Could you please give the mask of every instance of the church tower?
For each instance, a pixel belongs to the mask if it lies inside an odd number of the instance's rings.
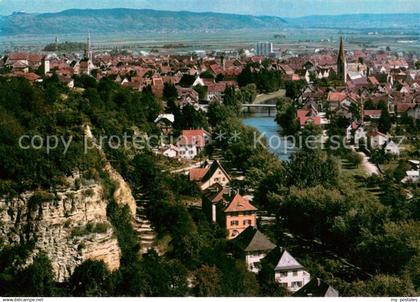
[[[337,75],[340,80],[345,84],[346,83],[347,71],[347,64],[345,55],[343,38],[341,37],[340,41],[340,45],[338,57],[337,62]]]
[[[82,60],[80,62],[80,71],[81,73],[90,75],[91,71],[96,67],[93,64],[93,55],[91,47],[91,42],[90,31],[88,34],[86,46],[84,52],[84,56]]]
[[[91,42],[90,31],[88,34],[86,46],[84,55],[84,59],[86,59],[92,61],[93,58],[92,53],[91,46]]]

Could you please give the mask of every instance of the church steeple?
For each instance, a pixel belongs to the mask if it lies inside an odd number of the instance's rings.
[[[92,61],[93,57],[92,59],[91,41],[90,32],[88,32],[87,41],[84,55],[85,59]]]
[[[344,83],[346,83],[347,69],[347,64],[345,55],[343,38],[341,36],[340,41],[340,45],[337,62],[337,75],[340,80]]]

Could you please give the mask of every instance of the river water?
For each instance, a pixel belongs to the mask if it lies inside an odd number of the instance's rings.
[[[242,122],[244,125],[252,127],[258,130],[262,134],[263,134],[269,146],[271,152],[275,154],[278,158],[284,161],[288,161],[292,153],[294,152],[290,142],[288,142],[286,138],[280,134],[280,128],[274,119],[274,117],[261,116],[255,115],[250,115],[242,119]]]

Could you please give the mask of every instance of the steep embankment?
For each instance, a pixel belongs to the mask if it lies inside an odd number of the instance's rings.
[[[120,262],[120,249],[112,227],[107,216],[107,202],[102,185],[93,180],[85,180],[79,176],[68,179],[68,185],[46,192],[27,192],[11,199],[0,199],[0,238],[7,244],[15,245],[30,241],[34,242],[33,256],[41,252],[45,253],[51,261],[56,280],[62,281],[68,278],[77,266],[87,259],[103,260],[111,271],[119,268]]]
[[[113,197],[116,203],[120,205],[127,205],[129,208],[133,218],[136,216],[136,202],[132,194],[131,188],[129,186],[125,181],[121,175],[115,170],[107,159],[105,154],[94,141],[94,137],[91,130],[90,126],[86,125],[84,128],[84,134],[91,142],[95,144],[95,146],[99,151],[101,156],[105,163],[104,170],[115,184],[116,188],[114,192]]]

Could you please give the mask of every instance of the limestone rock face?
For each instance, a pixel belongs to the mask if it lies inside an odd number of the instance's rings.
[[[115,201],[120,205],[127,205],[129,208],[133,218],[135,218],[136,212],[136,202],[132,194],[131,189],[127,183],[123,178],[112,166],[109,162],[106,162],[104,169],[108,174],[110,178],[117,186],[113,196]]]
[[[119,269],[121,252],[113,228],[108,220],[106,211],[107,205],[103,187],[94,181],[84,183],[76,185],[74,181],[71,185],[48,192],[42,193],[50,197],[48,201],[32,198],[40,192],[28,192],[11,199],[0,198],[0,241],[10,245],[15,245],[32,240],[36,243],[31,258],[40,252],[44,252],[51,261],[56,281],[64,281],[71,275],[77,265],[88,259],[103,260],[111,271]]]

